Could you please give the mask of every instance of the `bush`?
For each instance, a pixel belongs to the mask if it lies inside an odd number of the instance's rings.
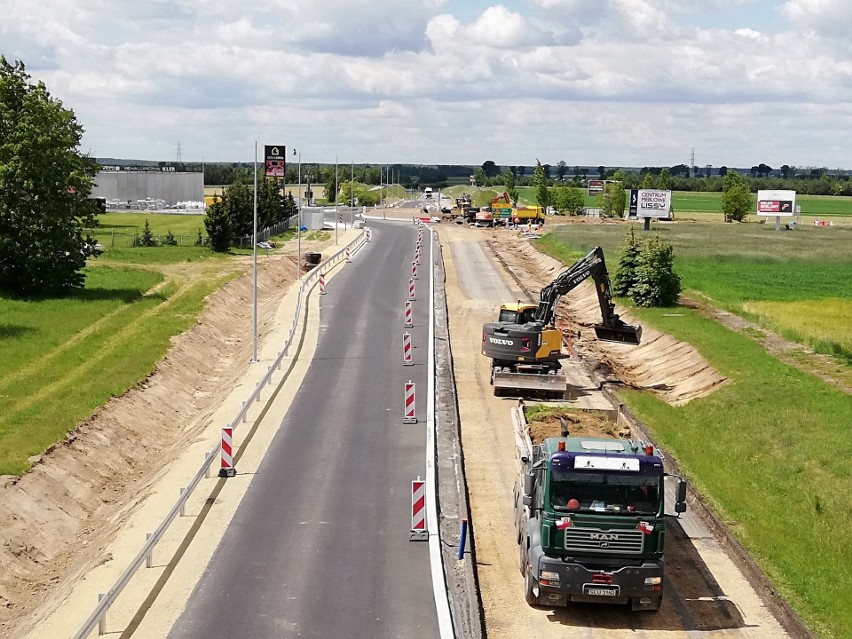
[[[177,242],[172,232],[169,229],[166,235],[162,242],[162,246],[177,246]]]
[[[626,239],[624,247],[619,256],[618,270],[613,280],[613,295],[620,297],[626,297],[630,295],[631,290],[635,285],[637,281],[637,272],[641,250],[641,246],[637,240],[635,233],[635,227],[631,224],[629,234]]]
[[[662,242],[658,236],[654,236],[639,254],[635,282],[630,290],[630,296],[636,305],[642,307],[665,307],[676,306],[682,288],[680,278],[674,271],[674,260],[673,247]]]
[[[134,246],[149,247],[156,247],[158,243],[150,227],[148,219],[146,218],[142,236],[138,235],[134,236]]]

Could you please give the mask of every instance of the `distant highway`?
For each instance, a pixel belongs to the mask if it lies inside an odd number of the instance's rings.
[[[321,301],[321,331],[317,351],[301,387],[227,531],[169,637],[323,637],[438,637],[438,628],[426,542],[409,542],[410,480],[425,476],[426,303],[425,290],[429,275],[429,260],[421,260],[419,281],[424,293],[415,304],[414,353],[415,366],[402,366],[403,309],[416,235],[412,224],[372,222],[373,240],[326,286],[327,294]],[[411,378],[418,386],[418,425],[402,425],[403,383]]]

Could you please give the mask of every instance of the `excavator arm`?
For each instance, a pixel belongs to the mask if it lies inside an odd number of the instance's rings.
[[[535,320],[548,327],[553,321],[556,308],[560,298],[578,286],[589,277],[593,278],[602,315],[602,323],[594,325],[597,337],[602,340],[638,345],[641,338],[641,327],[626,325],[615,312],[615,306],[612,300],[611,287],[602,249],[597,247],[564,271],[540,292],[540,301],[535,313]]]

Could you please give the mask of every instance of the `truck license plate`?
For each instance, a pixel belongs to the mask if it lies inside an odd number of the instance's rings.
[[[619,592],[618,587],[589,587],[587,586],[584,591],[585,595],[593,596],[597,596],[612,597],[618,596]]]

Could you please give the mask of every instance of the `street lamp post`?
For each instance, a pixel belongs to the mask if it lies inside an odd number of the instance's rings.
[[[297,266],[297,278],[301,280],[301,197],[301,153],[294,148],[293,150],[293,154],[298,156],[297,193],[298,202],[297,207],[297,258],[296,262]]]

